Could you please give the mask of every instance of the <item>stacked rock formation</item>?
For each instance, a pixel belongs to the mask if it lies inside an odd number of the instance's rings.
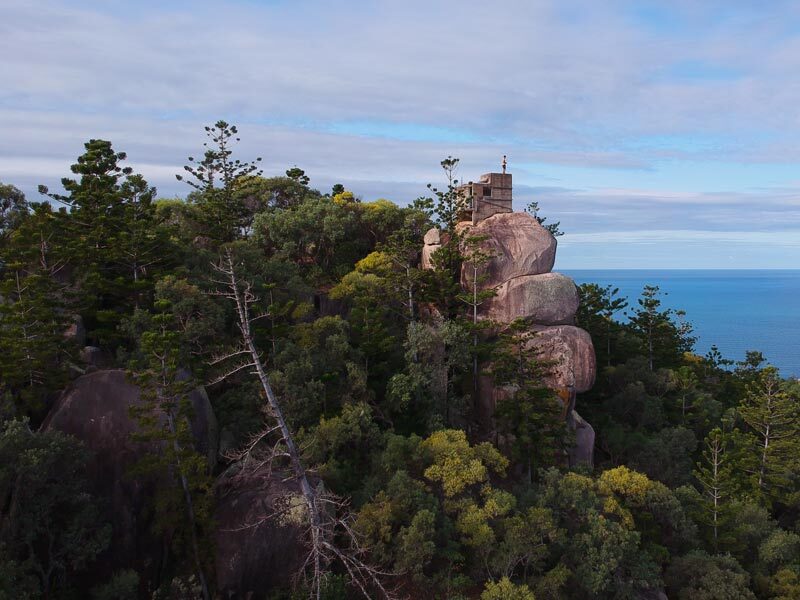
[[[570,461],[591,465],[595,431],[575,412],[575,394],[588,391],[594,383],[596,370],[594,349],[589,333],[575,326],[575,316],[579,301],[577,289],[572,279],[562,274],[552,272],[556,254],[557,242],[554,236],[532,216],[526,213],[507,212],[495,214],[473,225],[469,222],[459,223],[459,229],[466,236],[477,236],[482,250],[491,257],[479,269],[479,286],[483,289],[493,288],[497,294],[480,307],[479,318],[506,324],[520,318],[525,319],[537,333],[531,342],[539,349],[541,357],[553,363],[546,383],[556,391],[565,403],[565,416],[576,433],[577,444]],[[482,420],[489,425],[497,402],[514,400],[508,391],[494,388],[489,378],[483,378],[480,387]],[[425,234],[422,256],[422,268],[431,268],[431,256],[440,247],[440,233],[434,229]],[[462,274],[462,285],[469,290],[473,277],[473,269],[465,265]]]

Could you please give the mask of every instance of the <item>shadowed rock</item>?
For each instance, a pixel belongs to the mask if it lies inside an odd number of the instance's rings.
[[[484,303],[481,313],[483,317],[505,323],[509,323],[519,318],[525,318],[535,323],[544,325],[573,324],[579,301],[578,291],[572,279],[559,273],[547,273],[539,275],[528,275],[509,280],[498,287],[495,296]]]
[[[286,481],[276,473],[270,474],[265,467],[247,476],[240,473],[238,465],[234,465],[219,478],[217,488],[218,500],[215,518],[216,580],[222,597],[249,598],[251,593],[258,598],[266,590],[289,586],[304,562],[307,552],[303,539],[305,512],[298,486],[292,478]]]
[[[145,578],[155,581],[162,556],[162,544],[150,534],[149,502],[159,482],[130,475],[132,467],[145,455],[162,452],[159,444],[134,441],[131,437],[140,430],[137,422],[130,414],[130,406],[141,406],[140,389],[127,380],[125,371],[117,369],[96,371],[78,378],[59,396],[43,424],[41,429],[61,431],[79,439],[93,453],[86,469],[94,494],[106,501],[108,510],[106,518],[113,528],[112,544],[104,554],[106,566],[111,570],[126,567],[138,568]],[[191,427],[196,442],[196,449],[210,458],[216,459],[216,422],[211,406],[203,388],[198,388],[189,395],[195,412]]]
[[[570,425],[575,433],[575,445],[570,450],[569,454],[571,466],[584,465],[589,467],[593,467],[593,457],[595,438],[595,432],[592,426],[580,416],[574,409],[571,413]]]

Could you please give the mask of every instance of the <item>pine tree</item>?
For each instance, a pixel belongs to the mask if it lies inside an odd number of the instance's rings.
[[[775,367],[767,366],[759,371],[747,387],[747,392],[738,410],[753,435],[753,444],[749,453],[749,467],[755,492],[766,501],[780,501],[781,497],[788,492],[787,488],[790,484],[794,460],[800,451],[800,442],[797,437],[800,432],[800,423],[798,411],[798,399],[787,393]]]
[[[205,148],[202,159],[188,158],[190,164],[183,167],[190,177],[175,175],[179,181],[184,181],[198,192],[197,201],[201,212],[205,234],[213,240],[223,243],[232,241],[241,237],[246,233],[245,228],[249,221],[245,201],[257,183],[262,172],[259,168],[260,157],[254,162],[243,161],[233,157],[232,146],[240,141],[237,127],[221,120],[212,125],[204,127],[209,141],[202,144]],[[299,175],[293,170],[287,171],[287,176],[292,177],[289,173],[296,175],[295,181],[299,181],[303,174],[301,169]]]
[[[603,287],[593,283],[579,285],[580,302],[577,317],[578,325],[590,332],[594,340],[601,341],[605,337],[605,344],[595,343],[595,350],[598,355],[598,363],[606,362],[607,366],[612,366],[612,344],[613,332],[620,330],[619,324],[614,319],[614,315],[628,307],[627,299],[618,297],[619,289],[610,285]],[[603,349],[605,354],[604,361],[600,360]]]
[[[33,212],[20,217],[14,229],[8,232],[6,243],[0,250],[0,399],[5,403],[10,402],[12,410],[30,417],[40,417],[47,396],[66,382],[70,345],[64,334],[71,320],[65,306],[64,288],[54,279],[64,262],[53,256],[52,241],[58,237],[61,216],[52,212],[50,205],[35,205]]]
[[[122,183],[120,190],[123,206],[122,230],[118,230],[114,237],[116,258],[126,279],[132,282],[132,291],[138,292],[142,289],[149,289],[158,272],[157,268],[168,262],[168,257],[175,252],[169,245],[168,233],[162,226],[156,214],[155,205],[156,189],[148,184],[141,175],[131,175]]]
[[[423,274],[417,265],[420,245],[421,245],[424,231],[430,223],[425,213],[418,210],[409,210],[405,218],[402,226],[390,234],[385,244],[379,245],[378,249],[390,259],[394,267],[389,275],[390,280],[399,293],[399,301],[405,308],[408,322],[416,321],[417,313],[418,296],[423,280]]]
[[[65,362],[66,341],[63,334],[69,323],[60,307],[60,301],[54,281],[42,272],[26,272],[19,268],[13,268],[0,283],[0,296],[3,300],[0,304],[0,394],[9,394],[20,412],[28,416],[40,416],[47,395],[66,381]]]
[[[462,254],[463,258],[462,269],[466,271],[469,288],[461,293],[458,297],[470,308],[470,328],[472,332],[472,359],[473,401],[475,409],[480,400],[478,386],[480,373],[478,367],[482,352],[482,346],[479,342],[482,332],[492,325],[487,321],[479,322],[478,317],[479,307],[488,300],[496,295],[495,288],[485,288],[484,285],[489,277],[484,268],[488,261],[493,257],[493,253],[485,248],[483,243],[488,236],[468,235],[462,240]]]
[[[715,428],[706,437],[701,461],[697,463],[694,473],[695,477],[700,483],[703,489],[704,506],[708,522],[712,529],[713,548],[717,553],[719,542],[719,531],[727,520],[726,503],[731,491],[732,466],[727,454],[728,440],[726,434],[719,428]]]
[[[691,325],[682,321],[685,313],[679,310],[661,308],[661,293],[659,287],[646,285],[643,290],[641,297],[637,300],[639,307],[632,314],[628,314],[630,325],[635,333],[638,334],[644,345],[650,371],[654,370],[656,365],[660,366],[669,366],[678,362],[684,352],[692,350],[695,339],[691,335],[692,329]]]
[[[444,190],[428,184],[429,190],[433,193],[432,197],[417,198],[413,207],[431,216],[440,230],[441,247],[434,252],[431,258],[434,268],[426,272],[426,299],[434,303],[438,311],[447,319],[454,318],[459,314],[461,306],[458,298],[461,291],[460,281],[462,258],[461,248],[462,232],[457,226],[461,215],[465,208],[467,201],[458,190],[458,181],[454,175],[460,160],[449,156],[440,163],[446,175],[447,185]]]
[[[511,453],[514,459],[526,467],[528,480],[531,481],[536,470],[555,464],[557,452],[565,440],[566,428],[564,409],[556,394],[545,385],[544,379],[550,365],[540,357],[534,342],[535,333],[521,320],[516,320],[500,336],[492,351],[491,376],[496,387],[507,387],[511,392],[511,397],[498,402],[494,412],[499,432],[510,440]]]
[[[89,339],[113,347],[120,341],[117,329],[121,319],[138,303],[142,277],[148,267],[162,259],[166,252],[154,230],[152,199],[156,192],[138,175],[132,175],[132,169],[118,164],[127,158],[125,152],[115,152],[108,141],[94,139],[85,144],[86,151],[70,169],[79,179],[63,178],[61,182],[66,194],[50,193],[46,186],[39,186],[40,192],[70,207],[69,213],[64,216],[65,236],[57,242],[70,268],[72,282],[75,289],[75,308],[84,318]]]
[[[15,226],[20,218],[26,214],[28,210],[28,205],[24,193],[14,186],[0,182],[0,241],[4,240],[8,234]]]
[[[526,206],[525,211],[533,215],[537,222],[541,225],[555,237],[559,237],[564,235],[564,232],[560,230],[560,222],[545,224],[548,218],[539,216],[540,209],[538,201],[532,201]]]
[[[205,573],[203,550],[206,546],[211,514],[211,479],[206,459],[195,450],[190,423],[194,413],[189,394],[196,385],[180,368],[182,353],[181,334],[182,326],[171,309],[169,300],[158,300],[156,304],[156,312],[150,316],[150,328],[141,333],[137,357],[131,362],[130,377],[141,389],[141,405],[130,408],[142,431],[135,436],[139,441],[160,443],[161,453],[149,454],[140,461],[135,470],[140,473],[168,476],[175,478],[175,486],[161,490],[156,500],[158,508],[158,528],[167,530],[175,527],[176,523],[183,523],[177,529],[188,543],[194,572],[201,586],[203,597],[207,600],[211,598]]]

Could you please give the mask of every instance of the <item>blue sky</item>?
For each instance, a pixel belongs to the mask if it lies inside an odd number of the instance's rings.
[[[89,137],[110,139],[165,197],[188,193],[173,177],[203,143],[203,126],[221,118],[239,125],[241,158],[262,157],[268,175],[298,164],[322,190],[340,181],[365,200],[386,197],[403,204],[424,193],[426,182],[440,183],[439,160],[449,155],[461,157],[460,175],[467,180],[498,167],[502,154],[508,154],[518,209],[536,198],[549,220],[560,220],[567,234],[560,240],[558,268],[800,268],[800,6],[796,2],[678,1],[667,2],[536,0],[496,2],[242,0],[226,2],[3,0],[0,10],[0,181],[17,184],[34,200],[38,182],[56,187]]]

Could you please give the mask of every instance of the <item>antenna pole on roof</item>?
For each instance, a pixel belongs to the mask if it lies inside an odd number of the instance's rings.
[[[505,155],[503,155],[502,164],[502,172],[505,176],[506,173],[507,163],[507,156]]]

